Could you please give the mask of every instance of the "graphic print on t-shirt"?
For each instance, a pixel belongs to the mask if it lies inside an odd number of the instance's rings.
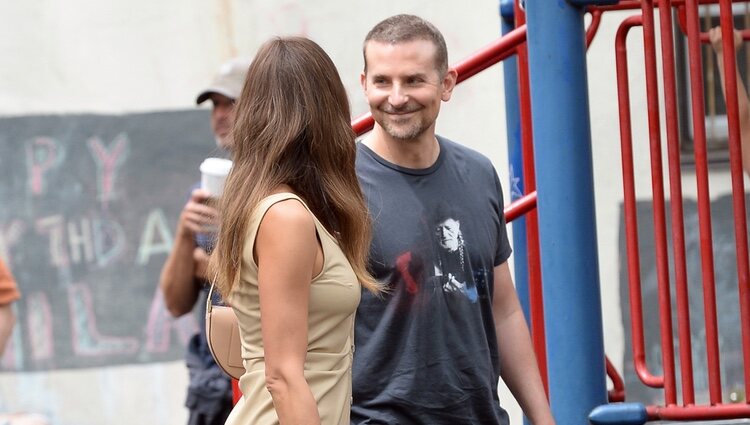
[[[433,230],[434,258],[434,275],[439,281],[443,292],[464,295],[472,304],[477,301],[478,295],[473,273],[470,262],[466,254],[466,243],[461,228],[461,224],[454,214],[450,212],[446,204],[441,204],[436,210]]]

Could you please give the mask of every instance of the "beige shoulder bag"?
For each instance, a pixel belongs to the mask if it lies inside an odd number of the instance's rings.
[[[212,305],[212,296],[214,285],[212,284],[208,294],[205,319],[206,323],[206,336],[208,345],[211,353],[216,362],[219,366],[226,374],[235,379],[239,379],[245,372],[241,354],[241,342],[238,324],[238,320],[232,308],[227,306],[216,306]]]

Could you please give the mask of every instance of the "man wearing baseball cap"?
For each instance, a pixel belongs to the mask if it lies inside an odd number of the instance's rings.
[[[197,96],[196,103],[200,105],[207,100],[211,100],[213,107],[211,117],[211,123],[218,147],[231,151],[231,141],[229,135],[233,121],[233,106],[235,101],[240,95],[244,82],[249,62],[238,58],[230,61],[222,65],[210,85]]]
[[[180,214],[173,247],[162,269],[160,283],[167,309],[175,317],[190,313],[197,301],[201,310],[199,317],[204,317],[207,292],[206,269],[211,242],[211,229],[218,224],[218,211],[205,203],[210,195],[196,184],[193,188],[190,198]],[[214,362],[206,342],[205,325],[201,319],[199,333],[193,336],[188,344],[187,365],[190,376],[186,405],[190,412],[188,425],[213,425],[224,424],[232,406],[232,392],[230,380]],[[242,59],[234,59],[221,66],[210,85],[198,95],[196,101],[198,105],[208,100],[212,102],[211,125],[217,145],[225,151],[232,151],[231,133],[234,117],[234,104],[241,92],[250,62]]]

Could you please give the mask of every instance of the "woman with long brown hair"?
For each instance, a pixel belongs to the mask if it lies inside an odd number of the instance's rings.
[[[366,270],[366,260],[370,242],[370,223],[355,173],[355,136],[350,126],[350,113],[347,95],[333,62],[317,44],[303,37],[272,38],[261,47],[250,67],[244,87],[235,109],[233,165],[220,203],[221,221],[216,246],[210,260],[210,270],[218,288],[238,316],[245,372],[239,381],[243,395],[226,424],[349,424],[354,314],[360,298],[361,286],[378,293],[379,287]]]

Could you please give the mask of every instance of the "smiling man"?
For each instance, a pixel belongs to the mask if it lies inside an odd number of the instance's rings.
[[[374,230],[370,261],[371,273],[389,288],[387,295],[378,298],[364,292],[356,316],[352,424],[508,424],[507,412],[500,406],[496,389],[501,375],[534,425],[554,424],[544,392],[525,323],[507,264],[511,251],[505,228],[502,192],[497,174],[487,157],[435,134],[435,125],[442,102],[450,100],[456,81],[456,71],[448,67],[447,50],[442,34],[431,24],[413,15],[396,15],[377,24],[366,37],[363,50],[365,65],[360,81],[376,123],[372,132],[358,145],[357,170],[373,221]]]

